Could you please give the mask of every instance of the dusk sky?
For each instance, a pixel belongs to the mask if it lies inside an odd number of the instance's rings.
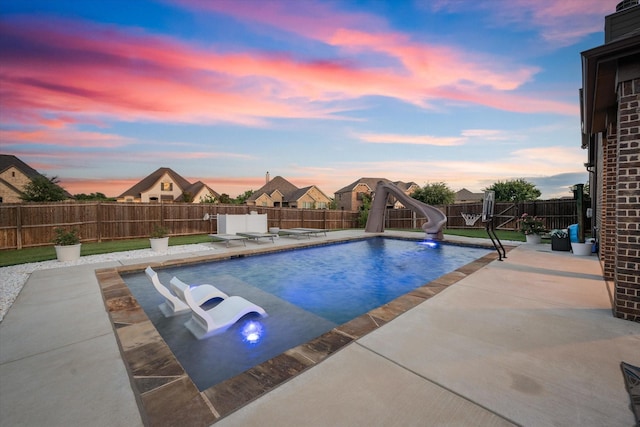
[[[0,2],[0,154],[13,154],[48,177],[59,176],[60,184],[72,194],[99,192],[115,197],[160,167],[169,167],[193,183],[199,179],[219,193],[235,196],[264,185],[267,170],[273,178],[279,174],[298,187],[316,185],[331,198],[335,191],[363,177],[381,177],[396,181],[415,181],[419,186],[443,181],[454,191],[465,188],[477,193],[497,181],[523,178],[537,185],[544,198],[571,196],[570,185],[587,182],[586,151],[581,149],[578,91],[581,86],[581,52],[603,44],[604,16],[614,13],[618,0],[368,0],[319,1],[309,0],[112,0],[96,1],[62,0]]]

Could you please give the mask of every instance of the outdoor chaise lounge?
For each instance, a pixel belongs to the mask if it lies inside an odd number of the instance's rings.
[[[330,230],[326,229],[310,228],[305,228],[299,227],[301,228],[293,228],[290,230],[298,230],[307,232],[316,236],[319,236],[320,233],[324,234],[324,236],[326,236],[326,232]]]
[[[311,232],[306,230],[293,228],[294,229],[281,229],[279,233],[284,236],[292,237],[296,237],[298,239],[302,236],[309,238],[311,238],[310,237],[312,233]]]
[[[246,238],[254,240],[259,243],[259,240],[263,238],[271,239],[272,243],[275,243],[275,239],[278,235],[279,234],[260,232],[252,232],[249,231],[245,232],[241,232],[235,233],[239,236],[246,237]]]
[[[242,236],[234,234],[209,234],[209,235],[212,239],[217,240],[223,241],[225,242],[227,247],[229,247],[229,242],[232,241],[242,241],[246,247],[246,243],[247,237]]]
[[[165,298],[165,302],[160,304],[159,308],[165,317],[171,317],[189,311],[190,309],[185,300],[178,295],[173,294],[166,286],[161,283],[157,274],[149,265],[145,270],[146,275],[153,284],[157,291]],[[195,304],[201,305],[210,300],[216,298],[226,299],[229,296],[212,285],[204,284],[193,288],[192,296],[194,300]]]
[[[190,320],[185,323],[186,328],[199,340],[224,332],[231,326],[244,316],[251,313],[255,313],[263,317],[267,316],[266,311],[261,307],[239,296],[232,296],[225,299],[213,308],[206,310],[202,308],[196,303],[192,294],[192,289],[187,285],[184,284],[183,291],[188,305],[192,311],[192,316]]]

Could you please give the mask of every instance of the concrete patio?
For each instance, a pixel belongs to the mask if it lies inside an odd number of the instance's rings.
[[[640,367],[640,324],[612,318],[610,294],[596,257],[578,257],[566,252],[551,252],[550,245],[521,245],[510,251],[506,260],[491,263],[376,330],[344,347],[332,356],[217,422],[215,426],[438,425],[634,426],[635,420],[620,368],[621,360]],[[143,426],[143,419],[94,274],[95,269],[168,260],[171,254],[141,260],[117,261],[34,272],[0,325],[0,422],[1,426],[36,425],[63,426]],[[248,248],[215,244],[215,252],[242,251]],[[362,231],[331,232],[332,237],[362,236]],[[182,258],[202,256],[202,252],[176,255]],[[386,231],[385,235],[417,235]],[[448,238],[473,244],[473,239]],[[278,239],[275,245],[285,244],[285,239]]]

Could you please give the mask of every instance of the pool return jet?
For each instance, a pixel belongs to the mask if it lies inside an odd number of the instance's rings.
[[[422,229],[425,231],[427,239],[434,240],[442,240],[444,239],[442,230],[447,221],[446,215],[438,209],[432,206],[419,201],[405,194],[402,190],[392,183],[387,183],[379,181],[376,188],[372,204],[368,216],[365,232],[384,232],[384,219],[387,201],[389,195],[393,195],[396,199],[406,207],[419,214],[427,218],[427,222],[422,225]]]

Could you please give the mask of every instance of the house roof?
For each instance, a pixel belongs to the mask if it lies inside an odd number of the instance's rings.
[[[336,194],[346,192],[352,192],[355,187],[360,184],[364,184],[368,186],[372,191],[374,191],[379,181],[383,181],[385,183],[392,183],[404,191],[408,189],[413,185],[418,185],[414,182],[409,182],[407,183],[400,181],[393,182],[385,178],[376,178],[364,177],[344,187],[336,192]]]
[[[31,179],[41,174],[15,156],[11,155],[0,154],[0,172],[3,172],[11,167],[15,167]]]
[[[289,200],[297,200],[299,199],[314,188],[319,192],[325,197],[329,199],[324,192],[322,192],[319,188],[314,185],[299,189],[295,192],[293,193],[289,196]]]
[[[268,182],[262,187],[254,192],[247,200],[254,201],[258,198],[263,194],[270,195],[275,191],[280,191],[282,194],[285,200],[296,200],[292,198],[291,199],[291,195],[297,192],[299,189],[281,176],[276,176]]]
[[[192,184],[188,187],[183,189],[183,193],[174,200],[177,202],[181,202],[185,200],[183,196],[185,192],[192,194],[194,196],[196,195],[204,189],[205,189],[210,193],[216,198],[220,198],[220,195],[205,184],[201,181],[197,181],[196,183]]]
[[[465,188],[463,188],[455,193],[455,199],[456,201],[465,200],[482,200],[485,194],[481,193],[474,193],[470,191]]]
[[[133,196],[136,197],[140,197],[141,193],[149,189],[158,182],[158,181],[163,175],[168,174],[173,180],[183,191],[193,185],[184,178],[171,169],[165,167],[161,167],[146,177],[129,189],[117,197]]]
[[[591,136],[606,130],[607,118],[615,107],[617,102],[616,86],[620,82],[638,77],[640,64],[640,4],[636,2],[621,2],[616,7],[616,12],[605,17],[605,41],[604,45],[581,52],[582,62],[582,87],[580,91],[580,109],[582,124],[582,148],[588,148]]]
[[[391,181],[385,178],[374,178],[364,177],[344,187],[336,192],[336,194],[346,192],[352,192],[355,187],[360,184],[364,184],[368,186],[373,190],[376,188],[378,181],[382,181],[386,183],[390,183]]]

